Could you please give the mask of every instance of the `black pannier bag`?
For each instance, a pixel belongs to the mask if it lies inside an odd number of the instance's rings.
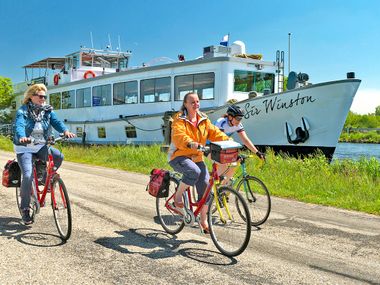
[[[170,178],[170,174],[169,171],[162,169],[153,169],[151,172],[150,180],[146,188],[146,189],[149,193],[151,195],[158,198],[163,198],[168,197],[169,193]]]
[[[15,160],[7,160],[9,161],[5,164],[2,176],[2,185],[6,187],[20,187],[21,183],[21,171],[17,161]]]
[[[36,173],[37,173],[38,185],[44,185],[45,181],[43,180],[46,179],[46,162],[39,159],[35,161]]]

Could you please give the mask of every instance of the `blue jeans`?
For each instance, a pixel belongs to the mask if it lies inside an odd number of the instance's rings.
[[[196,186],[198,197],[198,201],[201,199],[208,185],[209,181],[209,173],[207,167],[203,161],[195,163],[190,158],[183,156],[179,156],[170,161],[169,164],[175,171],[183,174],[182,181],[184,183],[191,186]]]
[[[32,163],[33,157],[45,161],[47,160],[47,146],[43,146],[37,153],[23,153],[17,154],[17,160],[21,170],[22,175],[21,188],[21,209],[25,209],[29,208],[30,200],[31,189],[32,185],[33,177]],[[63,159],[63,154],[58,150],[54,148],[51,148],[54,164],[56,168],[59,168],[62,163]]]

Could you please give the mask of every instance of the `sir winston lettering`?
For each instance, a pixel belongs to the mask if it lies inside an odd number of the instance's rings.
[[[259,115],[263,110],[266,113],[273,112],[277,110],[285,109],[289,109],[294,107],[308,103],[312,103],[316,101],[312,96],[302,96],[298,93],[296,98],[292,98],[289,100],[285,101],[279,98],[285,95],[276,96],[270,99],[266,99],[261,102],[263,104],[262,108],[255,105],[253,105],[249,102],[245,104],[244,108],[246,113],[245,118],[247,119],[252,116]]]

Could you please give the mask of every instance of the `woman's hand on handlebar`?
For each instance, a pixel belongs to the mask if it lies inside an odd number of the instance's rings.
[[[19,139],[19,142],[22,143],[30,143],[31,141],[31,139],[27,137],[23,137]]]
[[[77,136],[73,133],[71,133],[71,132],[67,130],[68,131],[66,131],[63,133],[66,138],[73,138]]]
[[[197,142],[190,142],[189,144],[188,142],[188,147],[192,149],[197,149],[200,147],[198,146],[202,146]]]
[[[256,154],[261,160],[265,161],[266,159],[265,154],[259,151],[257,151]]]

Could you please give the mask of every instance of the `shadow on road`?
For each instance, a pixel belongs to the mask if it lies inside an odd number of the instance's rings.
[[[16,240],[24,244],[39,247],[53,247],[60,246],[66,243],[66,241],[62,240],[60,236],[47,233],[35,232],[31,232],[29,233],[23,233],[16,236],[15,235]]]
[[[21,219],[12,217],[0,217],[0,237],[4,236],[10,239],[15,239],[20,242],[24,244],[41,247],[52,247],[61,245],[65,243],[59,236],[46,233],[30,232],[24,232],[31,229],[33,227],[30,225],[27,226],[21,223]]]
[[[21,219],[20,218],[8,217],[0,217],[0,236],[4,236],[10,238],[15,238],[16,234],[27,230],[30,229],[30,226],[25,226],[25,225],[21,223]]]
[[[130,229],[126,231],[116,231],[115,233],[119,234],[119,237],[106,237],[95,240],[95,243],[99,244],[107,248],[118,251],[122,253],[133,254],[140,254],[149,258],[156,259],[160,259],[173,257],[177,255],[181,255],[205,263],[219,265],[231,265],[237,263],[236,259],[227,257],[220,254],[220,253],[198,248],[183,248],[179,250],[180,247],[186,244],[199,244],[204,245],[208,243],[206,242],[192,239],[188,240],[179,240],[176,235],[171,235],[163,231],[145,228],[138,229]]]

